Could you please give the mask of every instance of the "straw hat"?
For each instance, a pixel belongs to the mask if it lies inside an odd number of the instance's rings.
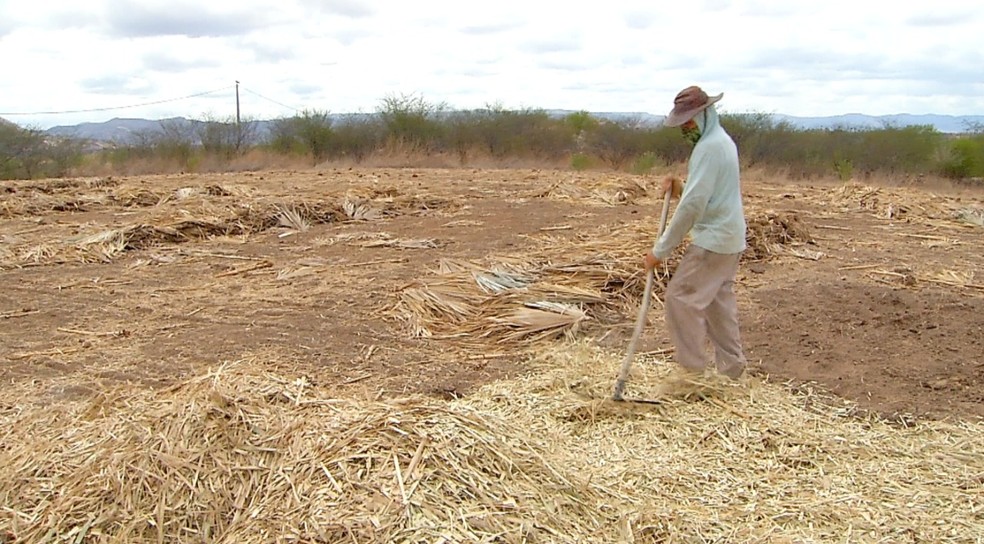
[[[684,89],[678,93],[674,100],[674,108],[668,115],[664,121],[664,125],[670,127],[680,126],[692,118],[698,113],[713,104],[719,101],[723,97],[723,93],[710,97],[699,86],[691,86]]]

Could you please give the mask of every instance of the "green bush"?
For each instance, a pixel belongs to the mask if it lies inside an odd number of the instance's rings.
[[[387,96],[382,100],[377,111],[386,130],[387,139],[392,143],[407,146],[412,150],[427,152],[442,151],[441,139],[445,127],[440,118],[447,108],[444,104],[432,104],[424,100],[421,96],[411,95]]]
[[[585,139],[586,149],[614,169],[620,169],[632,159],[646,153],[651,153],[652,137],[648,131],[635,128],[632,122],[604,122],[594,127]]]
[[[206,116],[195,125],[195,133],[203,151],[208,155],[228,160],[236,156],[241,155],[257,143],[256,138],[256,122],[252,120],[238,120],[231,118],[221,120],[210,116]]]
[[[82,141],[63,138],[49,138],[38,128],[23,128],[10,122],[0,121],[0,179],[31,179],[45,177],[63,177],[71,174],[71,169],[82,162]]]
[[[353,115],[340,122],[335,123],[332,129],[332,156],[337,158],[350,159],[360,162],[367,158],[374,151],[380,148],[384,139],[385,129],[378,120],[362,115]]]
[[[940,164],[940,174],[953,179],[963,179],[984,177],[984,136],[979,136],[959,138],[950,143],[947,154]]]
[[[651,152],[646,152],[636,158],[632,165],[631,171],[635,174],[642,175],[650,173],[658,162],[657,156]]]
[[[587,170],[591,165],[591,160],[589,156],[583,153],[576,153],[571,156],[571,167],[573,170],[580,171]]]
[[[304,110],[291,118],[284,118],[273,121],[269,145],[275,150],[284,154],[301,154],[310,156],[316,164],[328,158],[331,153],[333,137],[332,121],[327,111],[311,110]]]

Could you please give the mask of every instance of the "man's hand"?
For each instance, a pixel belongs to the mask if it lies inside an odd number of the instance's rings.
[[[682,193],[683,183],[680,178],[671,175],[664,178],[662,185],[662,194],[672,190],[672,198],[679,198]]]
[[[647,273],[652,271],[656,268],[662,264],[662,261],[656,257],[649,251],[644,258],[644,267]]]

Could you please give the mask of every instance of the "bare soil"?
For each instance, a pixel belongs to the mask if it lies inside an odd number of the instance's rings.
[[[479,385],[526,371],[524,350],[483,349],[434,339],[416,338],[388,314],[399,289],[449,258],[479,260],[492,256],[530,254],[546,232],[561,245],[626,224],[653,221],[659,210],[654,179],[606,173],[524,170],[476,170],[353,169],[338,170],[7,182],[0,188],[0,372],[8,406],[21,402],[53,403],[78,399],[123,382],[158,388],[226,361],[246,359],[302,371],[315,383],[336,387],[339,395],[465,395]],[[984,210],[980,193],[896,188],[851,193],[836,184],[806,184],[746,176],[744,192],[749,210],[796,214],[810,230],[815,241],[802,252],[742,263],[738,284],[744,344],[754,373],[797,384],[814,383],[879,414],[962,418],[984,417],[984,254],[981,250],[983,227],[954,219],[953,209]],[[613,327],[586,329],[582,334],[614,349],[626,346],[636,316],[629,314]],[[640,188],[611,198],[591,192],[546,197],[543,190],[558,186],[595,187],[608,182]],[[657,305],[641,350],[668,348]],[[276,210],[293,210],[306,217],[305,228],[275,221]],[[95,240],[106,232],[129,233],[99,254]],[[346,204],[366,203],[376,211],[360,219]]]

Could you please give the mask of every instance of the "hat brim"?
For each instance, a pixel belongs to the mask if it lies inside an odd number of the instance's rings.
[[[723,98],[723,92],[715,96],[709,97],[706,103],[696,108],[678,111],[674,108],[664,119],[663,125],[667,127],[678,127],[693,118],[696,114],[719,101]]]

